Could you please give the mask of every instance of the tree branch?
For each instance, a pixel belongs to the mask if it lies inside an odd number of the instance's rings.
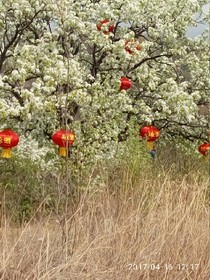
[[[129,73],[141,66],[142,64],[148,61],[158,59],[156,58],[167,57],[172,57],[172,55],[168,54],[159,54],[161,55],[157,55],[152,57],[148,57],[143,59],[138,63],[133,66],[133,67],[128,70],[128,74]]]

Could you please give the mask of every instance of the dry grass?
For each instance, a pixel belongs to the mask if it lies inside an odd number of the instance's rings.
[[[209,182],[201,179],[198,175],[194,174],[175,180],[171,178],[170,172],[159,176],[157,180],[152,180],[148,175],[133,178],[132,172],[124,170],[118,178],[117,174],[112,179],[104,174],[104,183],[97,187],[95,191],[88,189],[81,196],[76,205],[69,207],[67,212],[62,216],[51,215],[38,221],[32,218],[29,222],[18,228],[13,225],[3,211],[0,233],[0,279],[5,280],[30,280],[34,279],[51,280],[139,280],[154,279],[161,280],[165,279],[182,280],[205,280],[210,279],[210,210],[205,198],[205,193]]]

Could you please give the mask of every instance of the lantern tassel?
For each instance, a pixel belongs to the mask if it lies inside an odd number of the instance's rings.
[[[67,151],[65,147],[59,147],[59,155],[62,157],[66,157],[67,155]]]
[[[147,141],[146,145],[148,150],[150,151],[154,150],[154,142],[152,141]]]
[[[154,148],[150,153],[151,156],[154,161],[156,158],[156,150]]]
[[[9,149],[3,148],[1,153],[1,157],[4,158],[11,158],[12,156],[12,154],[11,149]]]

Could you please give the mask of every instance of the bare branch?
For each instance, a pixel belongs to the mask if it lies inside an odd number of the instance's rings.
[[[128,70],[128,74],[129,73],[141,66],[142,64],[148,61],[155,60],[162,57],[172,57],[172,55],[168,54],[159,54],[161,55],[157,55],[152,57],[148,57],[143,59],[138,63],[133,66],[133,67]]]

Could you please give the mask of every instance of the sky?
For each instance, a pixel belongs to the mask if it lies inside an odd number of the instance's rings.
[[[207,23],[205,24],[199,24],[195,27],[189,27],[186,34],[188,37],[192,37],[193,38],[200,35],[205,29],[209,29],[209,24]],[[209,12],[209,22],[210,20],[210,4],[206,4],[205,6],[204,4],[203,11],[205,12]],[[198,15],[195,16],[198,17]]]

